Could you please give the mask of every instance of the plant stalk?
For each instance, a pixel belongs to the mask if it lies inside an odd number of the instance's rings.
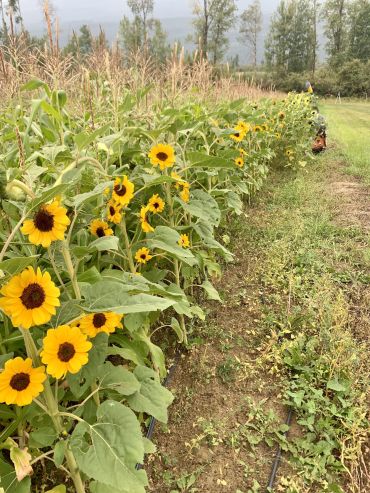
[[[62,253],[65,263],[67,269],[71,280],[75,295],[77,300],[81,300],[81,293],[78,284],[76,272],[75,268],[74,268],[68,245],[65,240],[62,243]]]
[[[121,229],[124,240],[126,252],[131,273],[136,273],[136,271],[134,261],[132,254],[130,243],[127,231],[125,218],[122,214]]]
[[[55,429],[59,436],[63,431],[63,427],[59,413],[58,403],[55,401],[48,376],[44,383],[44,388],[43,395],[48,412],[53,422]],[[68,466],[69,472],[76,488],[76,493],[86,493],[85,489],[73,452],[67,447],[65,452],[65,456]],[[42,365],[39,357],[38,352],[31,334],[30,331],[20,328],[20,330],[23,336],[28,356],[32,359],[34,367],[38,367]]]

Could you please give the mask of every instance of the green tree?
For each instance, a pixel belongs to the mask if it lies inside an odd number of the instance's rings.
[[[350,7],[349,22],[350,26],[349,27],[348,44],[349,48],[348,53],[350,59],[358,59],[364,61],[370,60],[370,0],[356,0]]]
[[[13,16],[16,23],[21,25],[23,31],[23,18],[21,12],[20,4],[19,0],[8,0],[8,9],[11,10]]]
[[[93,37],[89,28],[87,25],[81,26],[79,32],[81,33],[78,35],[74,31],[68,43],[64,49],[64,53],[73,55],[73,57],[78,57],[78,55],[86,56],[92,51],[93,47]]]
[[[5,7],[3,1],[4,0],[0,0],[0,7],[2,22],[2,27],[0,31],[0,39],[1,43],[6,44],[8,37],[8,28],[6,20]]]
[[[253,66],[256,67],[257,65],[257,47],[258,37],[261,31],[262,27],[262,14],[261,9],[260,0],[255,0],[247,9],[243,11],[240,17],[240,32],[242,40],[246,42],[251,49],[252,53]]]
[[[229,42],[227,35],[228,30],[230,29],[235,21],[235,16],[237,8],[234,0],[196,0],[193,10],[195,17],[193,21],[194,31],[193,40],[198,46],[203,57],[209,57],[214,64],[218,63],[224,55],[227,49]]]
[[[124,16],[120,23],[119,32],[119,41],[121,46],[123,50],[127,53],[137,52],[141,47],[143,43],[144,36],[143,31],[142,24],[140,20],[137,16],[132,21],[126,16]]]
[[[265,57],[267,66],[272,69],[281,74],[293,72],[301,72],[305,70],[312,70],[313,60],[313,53],[316,53],[316,43],[314,31],[314,18],[312,2],[309,0],[282,0],[278,6],[277,10],[273,16],[265,45]]]
[[[154,0],[127,0],[127,3],[133,14],[135,18],[139,19],[142,25],[143,45],[145,50],[147,49],[148,39],[148,34],[150,21],[150,17],[153,12],[154,6]]]
[[[167,35],[162,26],[160,21],[151,17],[154,5],[153,0],[128,0],[128,4],[134,16],[132,21],[126,16],[121,20],[119,31],[119,39],[122,49],[128,54],[142,50],[145,55],[154,57],[158,60],[164,61],[168,55],[170,50],[167,40]]]
[[[317,63],[318,36],[317,32],[319,13],[320,5],[318,0],[312,0],[312,41],[311,45],[312,49],[311,58],[312,56],[311,62],[312,68],[312,72],[313,78],[315,75]]]
[[[346,59],[348,31],[348,0],[327,0],[323,6],[323,13],[325,20],[325,34],[327,38],[327,51],[329,62],[333,66],[338,67]]]
[[[162,26],[160,20],[156,19],[151,19],[149,26],[149,34],[150,34],[148,43],[149,45],[149,51],[150,55],[154,57],[158,60],[163,61],[169,56],[171,50],[167,40],[167,35]]]

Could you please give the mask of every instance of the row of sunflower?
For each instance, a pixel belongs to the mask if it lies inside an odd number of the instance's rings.
[[[145,493],[147,482],[145,471],[135,466],[144,462],[144,454],[154,452],[153,445],[141,435],[149,415],[165,423],[172,396],[159,382],[167,372],[160,341],[187,343],[187,321],[193,317],[206,318],[198,303],[202,298],[221,299],[211,280],[220,274],[220,258],[229,261],[234,257],[227,248],[230,238],[217,239],[217,229],[226,225],[231,214],[241,215],[244,198],[260,188],[272,165],[303,167],[310,157],[308,151],[313,115],[307,95],[290,95],[283,101],[221,103],[214,107],[190,103],[180,108],[165,108],[143,117],[134,107],[118,109],[112,121],[96,116],[94,129],[89,128],[86,117],[72,117],[65,108],[65,99],[41,82],[37,85],[43,91],[30,114],[27,108],[10,109],[1,119],[1,137],[4,151],[0,158],[4,166],[0,242],[1,307],[0,358],[0,418],[3,429],[0,446],[0,485],[6,492],[35,491],[30,474],[46,456],[54,466],[67,472],[75,492]],[[11,461],[2,453],[8,448]],[[14,139],[16,131],[22,142]]]

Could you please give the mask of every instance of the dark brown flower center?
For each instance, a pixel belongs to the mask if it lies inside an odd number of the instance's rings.
[[[144,253],[140,255],[140,258],[144,260],[146,259],[146,254]]]
[[[114,216],[116,212],[115,208],[112,206],[110,206],[109,211],[111,216]]]
[[[96,234],[100,239],[100,237],[104,237],[105,235],[105,231],[103,227],[98,227],[96,230]]]
[[[24,306],[28,309],[33,309],[38,308],[42,305],[45,300],[45,294],[44,290],[40,285],[36,283],[32,283],[25,288],[20,298]]]
[[[127,191],[126,187],[125,186],[121,184],[117,184],[116,186],[115,184],[114,190],[117,195],[121,197],[125,195]]]
[[[161,161],[166,161],[168,159],[168,155],[164,152],[160,152],[157,154],[157,158]]]
[[[76,352],[75,348],[72,344],[68,342],[63,342],[59,347],[58,354],[58,358],[63,362],[68,362],[72,359]]]
[[[49,232],[53,229],[54,223],[54,216],[45,210],[44,209],[40,209],[36,214],[33,221],[35,226],[39,231],[44,232]]]
[[[157,209],[161,206],[160,205],[158,202],[155,202],[153,205],[154,208]]]
[[[98,329],[102,327],[106,322],[106,316],[102,313],[95,313],[93,319],[93,323],[94,327]]]
[[[22,391],[26,389],[29,386],[30,382],[30,378],[29,374],[21,372],[16,374],[12,377],[10,381],[10,385],[14,390],[18,391]]]
[[[234,136],[238,138],[240,135],[240,134],[241,133],[237,132],[233,134],[235,135]]]

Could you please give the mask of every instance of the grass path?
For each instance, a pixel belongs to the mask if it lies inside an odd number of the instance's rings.
[[[330,138],[340,143],[342,155],[346,158],[349,173],[362,177],[370,185],[370,103],[358,102],[336,104],[327,101],[320,106],[320,111],[324,114],[328,121],[328,133]]]
[[[209,315],[203,326],[195,327],[190,339],[192,348],[181,359],[171,385],[176,397],[168,427],[156,431],[157,453],[150,470],[151,491],[158,493],[207,492],[253,493],[265,491],[277,445],[281,445],[285,451],[274,491],[290,493],[319,493],[326,492],[364,493],[370,490],[369,473],[366,469],[366,384],[368,372],[368,329],[370,321],[370,254],[365,210],[368,190],[342,166],[343,147],[330,150],[304,173],[278,172],[252,205],[225,231],[231,238],[236,261],[227,267],[218,286],[223,298],[223,304],[208,303]],[[288,442],[284,436],[288,403],[295,411]]]

